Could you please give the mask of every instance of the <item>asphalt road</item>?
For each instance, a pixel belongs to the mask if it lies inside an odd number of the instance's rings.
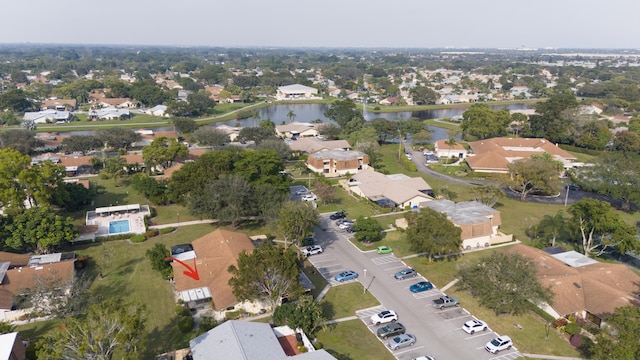
[[[411,359],[423,355],[430,355],[438,359],[516,359],[521,355],[515,348],[493,355],[484,350],[484,344],[497,335],[491,330],[470,335],[461,330],[462,323],[474,318],[462,306],[441,310],[434,309],[430,301],[439,297],[442,293],[436,289],[413,295],[409,290],[409,286],[424,279],[421,275],[405,280],[396,280],[393,275],[407,265],[392,254],[380,255],[374,251],[362,252],[347,239],[348,233],[338,229],[334,221],[329,220],[328,215],[323,215],[321,227],[316,231],[315,238],[325,251],[321,254],[310,256],[309,260],[324,277],[334,286],[341,286],[332,277],[345,270],[352,270],[359,273],[358,281],[382,303],[380,307],[361,311],[356,314],[374,334],[383,325],[375,326],[369,323],[369,316],[385,309],[392,309],[398,313],[400,322],[407,328],[407,333],[415,335],[417,339],[416,345],[394,351],[388,350],[399,360]],[[380,340],[386,345],[389,340]]]

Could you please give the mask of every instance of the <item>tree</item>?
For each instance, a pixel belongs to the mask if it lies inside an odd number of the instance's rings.
[[[288,247],[288,243],[293,242],[299,243],[304,238],[313,235],[315,226],[319,225],[319,215],[316,209],[315,209],[306,202],[292,201],[286,201],[280,210],[276,222],[276,227],[283,236],[286,248]]]
[[[35,132],[30,130],[22,130],[12,129],[0,133],[0,148],[9,148],[14,149],[25,155],[32,153],[36,147],[42,146],[42,142],[35,138]]]
[[[263,299],[269,302],[272,309],[280,303],[283,297],[294,299],[298,298],[302,292],[302,288],[299,283],[298,278],[299,273],[297,257],[297,252],[291,248],[283,248],[268,242],[264,242],[256,248],[250,254],[243,250],[238,256],[237,265],[231,265],[228,270],[232,276],[229,283],[237,300],[259,300]]]
[[[19,308],[24,309],[26,308],[31,309],[28,316],[33,318],[47,316],[58,317],[60,318],[72,315],[76,315],[81,312],[85,311],[90,299],[88,292],[91,282],[84,274],[70,277],[64,277],[54,271],[39,274],[35,278],[35,283],[32,287],[21,290]]]
[[[0,335],[5,334],[11,333],[16,331],[16,326],[11,324],[10,322],[4,321],[0,321]]]
[[[215,104],[215,100],[211,99],[211,95],[208,91],[204,90],[200,90],[197,92],[195,92],[188,95],[187,98],[189,104],[192,108],[194,110],[193,115],[198,116],[206,113],[210,109],[214,108]]]
[[[112,260],[115,253],[113,247],[105,244],[107,243],[102,243],[102,245],[98,251],[94,259],[100,278],[103,279],[111,268]]]
[[[431,132],[426,129],[412,135],[412,142],[415,144],[422,144],[429,143],[431,140]]]
[[[559,193],[562,185],[559,177],[559,173],[563,166],[559,161],[553,159],[548,153],[541,155],[534,155],[527,159],[518,160],[513,162],[508,165],[509,171],[509,177],[506,181],[506,185],[520,194],[520,200],[524,201],[529,194],[534,193],[546,194],[547,195]]]
[[[65,319],[64,326],[57,332],[46,336],[37,343],[37,354],[39,359],[62,359],[69,360],[84,359],[107,360],[112,359],[114,352],[119,351],[128,359],[138,358],[141,354],[147,311],[143,305],[132,303],[118,303],[110,299],[90,306],[87,315],[81,318],[69,317]]]
[[[438,93],[429,87],[425,86],[417,86],[410,89],[410,94],[413,98],[413,101],[417,104],[421,105],[428,104],[435,104],[438,97]]]
[[[137,173],[132,176],[132,182],[131,184],[133,189],[144,196],[155,205],[166,205],[169,201],[166,180],[158,179],[154,178],[142,173]]]
[[[372,217],[367,217],[359,216],[352,228],[355,232],[354,236],[358,241],[363,242],[373,242],[380,241],[383,236],[382,227],[376,219]]]
[[[210,219],[216,219],[221,222],[230,223],[235,229],[240,221],[249,216],[255,215],[253,208],[252,188],[250,183],[244,178],[238,175],[233,175],[225,174],[207,184],[201,192],[199,191],[191,194],[190,201],[188,205],[193,214],[203,216]]]
[[[618,213],[616,213],[608,202],[598,200],[590,198],[583,198],[569,207],[568,212],[572,215],[571,223],[579,237],[580,245],[585,255],[592,255],[599,256],[606,252],[614,249],[621,253],[640,248],[635,227],[625,223]]]
[[[606,323],[603,329],[597,333],[595,341],[589,346],[588,351],[591,359],[597,360],[620,359],[632,360],[640,358],[640,347],[638,343],[638,333],[640,333],[640,307],[636,306],[628,306],[616,308],[613,313],[605,319]]]
[[[175,159],[181,157],[185,157],[188,153],[188,148],[183,144],[177,141],[177,139],[165,137],[160,137],[153,140],[150,144],[142,149],[143,157],[148,170],[159,165],[166,169],[170,167]]]
[[[349,134],[360,129],[365,123],[362,112],[357,109],[355,103],[349,99],[344,100],[337,100],[326,110],[324,115],[337,123],[345,134]]]
[[[202,126],[193,132],[191,139],[197,143],[201,146],[218,147],[229,142],[230,142],[229,136],[223,131],[219,129],[213,127],[207,126]]]
[[[489,185],[482,186],[476,186],[471,188],[469,192],[472,197],[472,199],[490,207],[493,207],[499,200],[505,196],[505,194],[503,190],[495,186]]]
[[[598,192],[612,197],[613,199],[620,200],[622,209],[628,210],[632,201],[640,202],[640,155],[629,152],[609,152],[595,160],[595,166],[582,168],[577,171],[576,176],[579,183]]]
[[[17,112],[22,112],[29,109],[33,107],[34,105],[28,98],[26,93],[20,89],[10,89],[1,94],[0,95],[0,110],[8,109]]]
[[[479,139],[485,139],[505,135],[507,131],[507,127],[511,120],[508,110],[504,109],[500,110],[491,110],[487,104],[473,104],[468,110],[463,113],[463,119],[460,126],[464,135],[473,137]]]
[[[146,80],[144,81],[136,81],[131,85],[130,96],[139,101],[146,106],[152,106],[156,105],[161,104],[169,98],[167,93],[166,93],[152,80]]]
[[[291,110],[287,113],[287,116],[291,122],[292,121],[295,119],[296,115],[294,111],[292,110]]]
[[[462,288],[469,291],[478,298],[481,305],[494,311],[496,315],[504,313],[510,313],[515,315],[525,313],[530,307],[530,303],[538,304],[543,302],[550,303],[554,295],[549,288],[543,288],[536,278],[536,267],[532,260],[522,255],[515,253],[506,253],[494,252],[490,255],[482,257],[478,263],[467,262],[461,265],[458,270],[458,277]]]
[[[195,120],[188,118],[181,117],[177,117],[172,119],[172,122],[177,132],[181,134],[185,134],[192,133],[196,130],[198,129],[198,125]]]
[[[615,151],[628,152],[636,153],[640,153],[640,134],[632,131],[622,131],[617,133],[616,133],[613,139],[613,143],[611,149]]]
[[[322,306],[309,295],[304,295],[296,302],[289,302],[276,307],[273,313],[273,321],[275,325],[280,326],[287,325],[293,329],[300,328],[309,336],[313,336],[316,332],[320,330],[325,326],[326,320],[323,315]]]
[[[50,161],[45,161],[22,169],[18,175],[18,181],[30,206],[49,205],[62,202],[68,199],[68,194],[64,185],[65,170],[63,166],[54,164]]]
[[[266,139],[262,141],[257,145],[256,149],[260,151],[268,150],[272,150],[276,152],[280,158],[284,160],[288,159],[291,155],[291,149],[283,140],[275,138],[271,139]]]
[[[105,148],[109,149],[129,149],[135,142],[140,141],[140,134],[136,133],[132,130],[119,127],[109,128],[110,129],[99,130],[97,136],[103,143]]]
[[[424,208],[417,211],[412,211],[404,215],[408,223],[408,227],[406,233],[407,240],[410,244],[412,250],[419,253],[425,253],[430,261],[435,257],[459,252],[462,244],[461,237],[461,230],[450,221],[445,214],[439,212],[429,208]]]
[[[320,135],[322,135],[325,139],[330,140],[334,140],[338,138],[341,132],[341,131],[340,127],[335,124],[331,123],[325,123],[320,126],[318,130]]]
[[[260,144],[261,142],[266,140],[277,139],[275,135],[274,130],[269,127],[259,126],[261,127],[243,127],[240,131],[238,135],[238,139],[242,141],[253,141],[257,144]]]
[[[84,156],[89,150],[94,150],[101,149],[104,145],[101,139],[97,137],[89,135],[74,135],[67,137],[63,138],[61,145],[66,151],[73,152],[81,152]]]
[[[24,204],[26,199],[26,195],[21,186],[17,180],[21,172],[25,170],[30,164],[30,156],[22,154],[16,150],[8,148],[0,150],[0,201],[9,212],[14,212],[19,211],[24,208]]]
[[[15,216],[12,223],[6,227],[12,235],[5,240],[7,246],[11,247],[12,249],[41,254],[49,253],[64,242],[70,242],[78,236],[78,232],[70,217],[63,217],[55,214],[52,208],[45,206],[38,206],[24,210],[24,212]]]
[[[90,204],[94,197],[95,193],[81,184],[77,183],[64,183],[64,187],[68,195],[65,199],[61,199],[61,201],[56,201],[55,205],[61,206],[66,211],[71,212],[80,210],[84,206]]]
[[[24,119],[21,124],[21,128],[26,131],[30,131],[33,132],[37,130],[37,124],[34,120],[28,119]]]
[[[314,185],[314,192],[322,202],[325,205],[332,202],[336,201],[337,197],[336,196],[336,191],[334,187],[330,183],[322,181],[316,181]],[[324,177],[321,178],[325,179]]]
[[[156,243],[153,248],[147,250],[145,254],[149,260],[151,264],[152,269],[159,272],[164,280],[171,276],[173,272],[170,262],[167,258],[171,256],[171,252],[164,244],[160,243]]]
[[[125,175],[127,173],[125,169],[126,165],[126,160],[118,155],[114,157],[110,157],[105,160],[104,165],[104,170],[103,168],[104,173],[113,178],[115,186],[120,186],[118,182],[118,178]]]
[[[554,215],[545,215],[538,224],[527,230],[527,233],[540,247],[555,246],[557,239],[563,239],[567,240],[571,238],[570,229],[571,227],[569,222],[565,219],[564,212],[560,210]]]

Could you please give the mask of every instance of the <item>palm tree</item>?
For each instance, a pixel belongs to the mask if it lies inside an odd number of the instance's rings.
[[[287,116],[291,122],[292,121],[295,119],[296,115],[294,111],[290,110],[287,114]]]

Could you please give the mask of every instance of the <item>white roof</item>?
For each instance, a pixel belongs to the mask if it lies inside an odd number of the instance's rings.
[[[210,291],[208,287],[200,287],[202,288],[197,288],[186,290],[180,292],[180,298],[185,302],[201,300],[208,299],[212,298]]]
[[[125,205],[113,206],[96,208],[95,213],[97,214],[115,212],[121,211],[136,210],[140,210],[140,205],[138,204],[127,204],[129,205]]]
[[[14,344],[19,333],[16,332],[0,335],[0,360],[7,360],[12,359],[11,354]]]
[[[598,263],[597,261],[586,256],[582,254],[572,250],[573,251],[568,251],[556,254],[552,254],[551,256],[559,260],[572,267],[580,267],[584,266]]]
[[[279,91],[290,92],[298,92],[313,91],[317,91],[317,89],[303,85],[299,84],[292,84],[294,85],[283,86],[278,88]]]

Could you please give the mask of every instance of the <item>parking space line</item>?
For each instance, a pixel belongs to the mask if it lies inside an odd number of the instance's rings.
[[[466,340],[477,338],[482,336],[489,335],[493,336],[494,335],[493,331],[486,330],[488,331],[479,331],[474,333],[474,335],[467,337],[465,337],[465,341]],[[461,328],[460,330],[462,330]]]
[[[386,271],[387,270],[391,270],[400,268],[404,268],[407,267],[403,265],[401,266],[396,266],[382,269]]]
[[[456,320],[467,317],[470,315],[466,314],[458,317],[457,317],[445,320],[443,321],[447,322],[451,321]],[[440,310],[439,312],[441,312]]]
[[[409,352],[417,350],[422,349],[425,347],[423,346],[420,346],[416,347],[411,347],[406,350],[400,351],[395,351],[390,349],[390,350],[394,356],[396,356]],[[387,348],[389,347],[385,345]]]

